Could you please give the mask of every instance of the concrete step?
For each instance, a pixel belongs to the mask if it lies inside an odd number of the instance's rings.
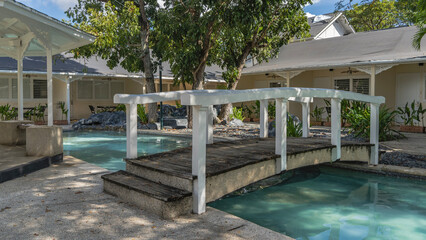
[[[184,166],[180,166],[175,164],[158,164],[152,161],[134,160],[126,160],[126,171],[133,174],[143,178],[148,179],[154,182],[169,186],[176,188],[185,190],[192,193],[193,183],[193,177],[190,168]]]
[[[125,171],[119,171],[101,176],[104,181],[104,191],[118,197],[123,200],[132,203],[141,208],[156,214],[165,219],[171,219],[181,215],[190,213],[192,209],[192,196],[191,192],[151,181],[147,179],[140,177]]]

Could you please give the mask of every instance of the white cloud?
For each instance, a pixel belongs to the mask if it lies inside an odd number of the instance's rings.
[[[306,17],[309,18],[317,16],[308,12],[305,12]]]

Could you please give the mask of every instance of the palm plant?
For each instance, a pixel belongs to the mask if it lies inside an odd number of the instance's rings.
[[[421,46],[421,41],[424,36],[426,33],[426,0],[419,0],[418,3],[419,10],[416,15],[416,24],[418,27],[418,32],[414,35],[412,44],[415,49],[419,50]]]

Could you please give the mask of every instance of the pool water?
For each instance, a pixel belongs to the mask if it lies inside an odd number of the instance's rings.
[[[323,240],[336,239],[344,240],[367,239],[426,239],[426,186],[425,181],[375,175],[325,167],[313,167],[288,173],[285,180],[277,185],[242,194],[235,194],[209,204],[213,207],[235,215],[247,220],[297,239]]]
[[[64,155],[70,155],[80,159],[107,169],[112,171],[121,170],[125,170],[125,163],[122,159],[126,157],[126,137],[125,132],[99,132],[95,131],[91,132],[82,132],[77,131],[73,132],[64,132]],[[138,156],[163,152],[189,146],[191,142],[191,138],[182,138],[165,136],[147,135],[138,135]]]

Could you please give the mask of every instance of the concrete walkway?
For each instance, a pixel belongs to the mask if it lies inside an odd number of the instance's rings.
[[[401,139],[393,141],[381,142],[380,144],[389,148],[393,150],[393,151],[397,151],[414,155],[426,155],[426,134],[422,133],[403,133],[406,137],[405,139]]]
[[[122,202],[110,195],[103,193],[102,182],[100,176],[107,170],[67,156],[62,164],[52,166],[26,176],[0,184],[0,239],[141,239],[291,239],[273,231],[212,208],[208,208],[207,212],[202,215],[190,215],[171,221],[163,220],[154,215]]]

